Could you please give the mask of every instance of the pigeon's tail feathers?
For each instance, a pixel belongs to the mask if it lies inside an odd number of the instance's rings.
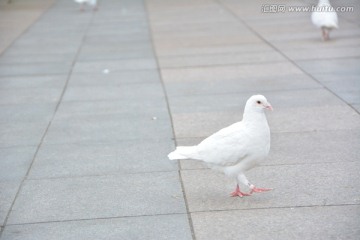
[[[176,148],[177,149],[169,154],[168,153],[168,158],[171,160],[191,159],[197,159],[197,151],[196,147],[198,146],[180,146]]]

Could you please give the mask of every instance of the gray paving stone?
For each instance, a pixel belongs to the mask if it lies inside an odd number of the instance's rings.
[[[125,35],[109,33],[107,34],[105,33],[101,34],[97,34],[91,35],[87,35],[85,39],[84,40],[86,45],[88,44],[92,45],[105,44],[114,44],[118,43],[120,45],[124,43],[125,44],[134,43],[132,44],[141,43],[143,44],[150,41],[150,35],[142,33],[133,34],[129,35]]]
[[[130,21],[126,22],[118,21],[108,21],[102,22],[100,21],[90,27],[87,33],[88,36],[101,34],[122,35],[142,34],[147,35],[149,34],[148,24],[144,21]],[[118,28],[117,29],[116,33],[114,33],[114,27]]]
[[[268,51],[272,51],[273,49],[267,45],[261,42],[259,43],[252,43],[234,44],[203,46],[205,45],[197,46],[192,46],[191,48],[187,46],[182,46],[176,45],[176,46],[169,44],[166,45],[157,43],[157,40],[154,44],[157,46],[156,49],[157,56],[161,57],[178,56],[191,55],[214,54],[226,54],[247,52]]]
[[[321,60],[298,61],[297,64],[307,72],[311,74],[326,73],[335,73],[340,74],[338,73],[347,74],[354,74],[359,75],[360,71],[360,70],[359,66],[360,62],[359,58],[346,58],[344,59],[337,59]]]
[[[162,139],[172,139],[172,130],[169,121],[169,116],[165,117],[163,116],[156,119],[152,117],[142,117],[127,119],[124,115],[118,114],[114,114],[110,115],[87,116],[75,118],[55,118],[52,123],[44,140],[48,144],[80,143],[109,142],[115,142],[123,140]]]
[[[79,61],[93,61],[112,60],[130,59],[137,58],[149,58],[154,57],[152,49],[140,49],[132,50],[134,49],[118,50],[115,45],[115,47],[113,48],[108,48],[107,50],[89,51],[82,51],[79,56]]]
[[[74,101],[62,102],[56,114],[57,118],[67,118],[73,120],[84,120],[95,116],[107,118],[113,114],[118,114],[115,116],[123,116],[120,118],[125,118],[129,119],[136,118],[156,120],[158,119],[167,118],[167,120],[169,115],[168,113],[165,100],[157,99],[153,100],[149,100],[145,102],[141,99],[135,99],[130,101],[126,99],[122,100],[110,101]]]
[[[136,41],[132,40],[134,41],[122,41],[119,45],[119,41],[113,42],[106,42],[106,45],[99,45],[99,42],[91,43],[87,43],[87,41],[81,49],[81,51],[80,55],[85,54],[89,55],[89,57],[92,53],[94,55],[107,53],[111,53],[111,52],[115,55],[121,55],[125,53],[133,51],[136,52],[151,53],[153,52],[151,43],[147,41]]]
[[[159,72],[156,70],[148,70],[130,71],[126,71],[118,72],[114,74],[109,70],[109,74],[104,74],[103,72],[97,73],[90,73],[92,74],[82,73],[72,74],[69,82],[69,86],[95,85],[110,86],[118,86],[123,84],[138,83],[159,83],[160,79]]]
[[[356,162],[360,153],[357,146],[359,146],[360,140],[360,130],[344,130],[340,131],[324,131],[312,132],[288,133],[272,134],[272,146],[269,158],[266,164],[302,164],[338,162]]]
[[[18,147],[4,148],[0,148],[0,182],[9,181],[20,181],[24,178],[33,159],[37,146],[30,146],[28,147]]]
[[[74,67],[73,72],[76,73],[92,73],[103,72],[104,69],[108,69],[112,72],[117,72],[127,70],[140,70],[155,69],[157,68],[155,60],[151,58],[146,58],[148,59],[128,59],[124,60],[124,59],[108,61],[101,61],[77,62]]]
[[[46,53],[42,54],[20,54],[6,54],[9,52],[5,52],[7,53],[2,55],[1,54],[0,63],[10,64],[8,63],[15,64],[29,64],[38,63],[36,64],[43,63],[62,63],[71,64],[72,61],[75,57],[75,52],[73,53],[46,54]],[[42,77],[44,76],[40,76],[38,77]]]
[[[270,125],[273,132],[283,132],[314,131],[337,130],[344,130],[359,129],[360,125],[360,116],[351,108],[347,106],[325,106],[323,107],[301,108],[297,108],[282,110],[268,114],[268,120]]]
[[[190,113],[172,114],[173,126],[176,138],[182,138],[205,137],[209,136],[215,132],[238,121],[242,120],[242,113],[238,112],[212,112],[204,113],[198,112],[196,113]]]
[[[20,186],[21,182],[22,181],[2,181],[1,179],[0,184],[0,203],[1,201],[0,208],[0,228],[4,227],[5,221],[5,220],[13,202],[15,199],[16,194]]]
[[[61,95],[62,89],[60,88],[13,88],[9,89],[0,89],[0,105],[21,104],[28,104],[55,103],[59,100]]]
[[[163,68],[169,68],[188,67],[201,66],[224,65],[247,63],[249,63],[276,62],[284,61],[284,57],[279,54],[280,53],[274,52],[251,52],[249,53],[233,53],[229,54],[203,55],[180,56],[172,57],[160,57],[159,60],[160,66]]]
[[[161,214],[168,214],[185,213],[186,211],[177,172],[160,172],[156,173],[144,173],[138,174],[105,176],[40,180],[32,180],[26,181],[14,205],[7,224],[15,224],[54,221],[75,220],[98,218],[104,218],[128,216],[135,216]]]
[[[316,51],[305,51],[302,49],[287,49],[283,51],[285,55],[286,55],[290,58],[295,60],[316,59],[328,59],[335,58],[356,57],[360,55],[360,47],[357,46],[353,47],[343,47],[339,48],[331,46],[330,46],[325,48],[326,47],[316,49]]]
[[[34,24],[27,32],[23,33],[22,37],[17,39],[15,43],[17,47],[18,46],[24,47],[27,46],[29,47],[34,46],[38,46],[45,45],[49,48],[51,44],[64,44],[66,48],[70,49],[72,47],[81,45],[83,34],[88,23],[86,22],[80,22],[78,18],[77,21],[72,22],[72,25],[78,25],[76,29],[78,33],[76,35],[72,33],[66,36],[63,35],[62,37],[54,38],[49,34],[43,34],[32,32],[34,29],[33,27],[37,26],[38,30],[44,30],[49,31],[49,28],[53,28],[54,24],[59,24],[58,28],[62,27],[64,26],[60,26],[61,20],[57,21],[47,21],[46,25],[43,21],[38,22],[38,24],[34,26]],[[23,52],[18,53],[23,55]],[[80,29],[80,25],[82,28],[84,29]],[[55,31],[51,33],[57,33]],[[40,52],[36,52],[37,55]],[[5,55],[8,53],[6,51]]]
[[[355,90],[360,89],[360,83],[358,80],[358,75],[355,73],[349,73],[345,74],[337,73],[316,73],[314,75],[318,81],[319,81],[334,92],[339,91],[344,91]]]
[[[360,111],[360,104],[354,104],[352,105],[359,113]]]
[[[13,122],[9,123],[9,122],[1,124],[0,133],[0,145],[4,148],[8,147],[23,146],[35,146],[39,144],[49,122],[45,120],[39,120],[41,121],[27,122]]]
[[[348,106],[322,106],[318,107],[307,107],[287,108],[279,109],[273,112],[269,112],[267,116],[270,128],[273,133],[290,132],[336,130],[341,130],[360,129],[360,119],[358,113]],[[227,111],[229,112],[207,112],[185,113],[173,114],[172,116],[176,138],[201,137],[206,137],[219,130],[229,125],[242,119],[242,111],[233,112]]]
[[[20,147],[0,148],[0,208],[0,226],[3,226],[7,215],[14,200],[15,200],[15,196],[22,181],[25,176],[34,156],[36,149],[36,145],[31,147]],[[2,144],[3,147],[6,144]]]
[[[202,81],[203,83],[207,81],[218,80],[222,80],[224,81],[233,79],[264,78],[269,78],[270,74],[272,79],[275,79],[281,77],[299,75],[304,74],[299,69],[290,63],[284,62],[279,63],[256,64],[248,65],[242,65],[220,66],[197,68],[169,69],[161,69],[162,76],[166,84],[174,82],[181,82],[184,84],[190,81]]]
[[[161,38],[161,39],[169,37],[177,36],[181,37],[196,36],[196,37],[214,33],[214,32],[218,33],[217,36],[212,36],[214,37],[227,35],[228,36],[251,35],[251,31],[243,24],[237,21],[228,21],[226,22],[200,22],[195,24],[190,22],[180,22],[164,23],[154,24],[153,29],[153,34],[157,37]]]
[[[62,88],[65,84],[67,77],[67,75],[49,75],[45,76],[13,76],[9,77],[9,76],[0,78],[0,86],[2,90],[7,89],[14,89],[23,88],[27,89],[32,88]],[[33,95],[37,95],[39,94],[35,94]]]
[[[132,100],[141,99],[142,101],[158,99],[162,102],[164,95],[161,84],[158,82],[156,83],[150,83],[128,84],[122,84],[115,86],[111,85],[103,86],[99,85],[77,86],[72,86],[68,88],[64,96],[63,101],[90,101],[115,100],[120,99]]]
[[[43,145],[39,152],[30,172],[28,179],[54,178],[63,177],[85,176],[98,175],[123,174],[149,172],[176,171],[178,166],[168,160],[166,156],[174,147],[172,143],[167,140],[165,141],[148,140],[146,141],[123,141],[115,143],[77,144],[53,145]]]
[[[165,215],[122,218],[102,219],[78,221],[47,223],[26,225],[10,225],[5,228],[2,238],[4,240],[73,240],[84,239],[112,240],[125,239],[151,239],[156,240],[161,239],[166,240],[171,239],[188,240],[192,239],[188,223],[187,216],[183,214],[177,214],[175,215]]]
[[[360,103],[360,89],[353,89],[355,90],[343,91],[337,91],[336,94],[345,101],[350,104],[355,104]]]
[[[22,64],[2,64],[0,67],[0,77],[5,76],[12,76],[33,75],[48,75],[67,74],[70,70],[70,64],[72,63],[67,62],[69,63],[38,63],[28,64],[30,63]]]
[[[247,99],[251,96],[251,92],[240,92],[236,93],[200,95],[173,96],[169,96],[169,102],[172,113],[186,113],[201,112],[224,111],[228,111],[233,112],[237,111],[242,114]],[[280,108],[308,107],[319,106],[326,106],[345,105],[345,103],[326,90],[321,88],[316,88],[314,89],[307,89],[283,91],[260,91],[258,92],[254,91],[253,94],[259,93],[264,95],[272,105],[275,112]],[[315,97],[309,97],[307,96],[317,96]]]
[[[317,73],[313,75],[323,84],[346,102],[350,104],[359,103],[360,101],[360,81],[358,81],[359,76],[355,73],[349,73],[345,74],[337,73]]]
[[[208,47],[216,45],[238,45],[254,43],[262,43],[261,39],[256,36],[252,34],[234,36],[232,35],[226,36],[228,35],[213,37],[217,33],[207,34],[208,35],[198,36],[190,35],[182,37],[175,36],[160,38],[159,39],[155,38],[155,40],[157,43],[156,47],[160,45],[166,50],[169,48],[174,48],[174,46],[181,48],[194,48],[194,49],[198,48],[202,49]],[[194,50],[190,52],[194,55]]]
[[[271,139],[271,148],[270,153],[264,165],[279,165],[323,163],[323,164],[339,162],[356,162],[360,153],[357,146],[359,146],[360,141],[359,130],[344,130],[342,131],[329,131],[309,132],[287,133],[273,133]],[[185,160],[181,162],[181,169],[198,169],[209,168],[201,162],[193,160]],[[190,146],[195,145],[202,141],[204,138],[183,138],[175,140],[179,146]]]
[[[261,93],[265,94],[266,91],[292,90],[299,89],[319,88],[322,86],[309,77],[304,75],[289,75],[274,77],[265,76],[261,77],[246,77],[236,74],[229,74],[223,77],[205,77],[207,78],[197,77],[183,78],[183,81],[177,80],[173,82],[165,77],[166,87],[168,93],[170,97],[175,96],[193,95],[218,94],[244,93],[251,95]]]
[[[29,122],[43,120],[50,121],[54,113],[55,109],[55,103],[45,103],[43,104],[40,103],[36,104],[27,104],[5,105],[0,105],[0,112],[1,116],[0,123],[13,122]]]
[[[321,206],[301,208],[293,208],[275,209],[277,208],[237,211],[206,212],[200,213],[193,213],[192,216],[196,238],[200,240],[204,239],[209,240],[214,239],[236,239],[240,237],[243,239],[272,239],[277,240],[284,239],[319,239],[323,240],[330,239],[357,239],[360,233],[358,216],[360,213],[359,205],[337,206],[321,207]]]
[[[26,45],[28,44],[22,45],[16,45],[7,52],[7,54],[13,55],[17,55],[21,58],[21,55],[28,55],[49,54],[71,54],[76,52],[79,47],[80,42],[75,42],[75,44],[70,44],[64,45],[60,48],[54,47],[54,45],[48,44],[44,45],[46,44]],[[45,66],[44,69],[46,69]]]
[[[315,51],[320,48],[324,47],[324,44],[319,37],[320,37],[320,33],[319,35],[315,36],[316,34],[314,31],[314,35],[313,39],[294,39],[290,41],[272,41],[272,44],[277,48],[281,50],[281,51],[298,49],[299,50]],[[326,46],[329,47],[358,47],[359,45],[359,41],[360,37],[354,36],[353,37],[347,38],[342,38],[341,41],[340,41],[336,39],[328,42]]]
[[[259,167],[254,169],[246,174],[250,182],[259,187],[274,188],[271,192],[254,194],[250,197],[238,198],[230,197],[230,193],[235,189],[236,185],[235,179],[228,178],[221,173],[210,170],[185,170],[181,172],[188,205],[190,212],[228,210],[245,209],[281,208],[286,207],[340,205],[352,205],[360,203],[359,192],[357,186],[360,180],[357,177],[360,166],[359,162],[337,162],[339,163],[317,164],[285,165]],[[243,191],[248,191],[244,186]]]
[[[208,3],[208,5],[201,3],[197,3],[189,2],[187,6],[182,6],[178,2],[171,6],[167,5],[168,8],[161,12],[157,13],[156,9],[160,8],[158,3],[150,3],[148,6],[150,14],[150,21],[155,24],[166,23],[188,23],[199,24],[197,23],[226,22],[233,21],[234,17],[230,14],[225,14],[222,8],[218,5],[214,3]],[[177,11],[173,11],[175,7]]]

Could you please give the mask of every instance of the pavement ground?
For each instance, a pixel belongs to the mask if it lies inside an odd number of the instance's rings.
[[[311,24],[309,11],[291,12],[289,6],[312,6],[316,1],[278,0],[274,2],[235,0],[99,0],[99,11],[79,11],[79,6],[70,0],[0,0],[0,236],[0,240],[157,239],[207,239],[360,239],[360,233],[360,20],[360,5],[358,0],[332,1],[334,6],[353,6],[353,11],[339,12],[340,29],[332,32],[328,42],[321,41],[320,31]],[[235,187],[235,182],[195,161],[170,162],[166,156],[177,145],[193,145],[220,129],[241,119],[245,101],[249,96],[260,93],[265,95],[275,109],[267,114],[272,134],[272,147],[267,162],[247,174],[248,178],[259,187],[273,187],[273,191],[242,198],[233,198],[228,195]],[[285,6],[284,13],[277,8],[273,4]]]

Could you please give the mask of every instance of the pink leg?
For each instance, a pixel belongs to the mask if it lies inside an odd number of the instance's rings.
[[[326,33],[325,40],[328,41],[330,39],[329,34],[329,30],[327,30]]]
[[[322,37],[323,41],[324,41],[328,40],[326,38],[326,32],[325,28],[322,28]]]
[[[80,10],[82,13],[85,9],[85,3],[81,3]]]
[[[329,36],[330,30],[324,27],[322,29],[322,35],[323,41],[327,41],[331,38]]]
[[[257,193],[269,191],[274,190],[271,188],[258,188],[253,185],[251,185],[250,188],[251,189],[250,194],[254,193],[255,192]]]
[[[236,196],[241,197],[246,196],[250,196],[251,194],[241,192],[240,189],[239,185],[238,184],[234,192],[231,193],[232,198],[233,197],[238,197]]]

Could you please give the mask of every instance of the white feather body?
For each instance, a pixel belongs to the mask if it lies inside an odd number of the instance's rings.
[[[328,0],[319,0],[319,2],[315,9],[316,10],[312,12],[311,17],[312,22],[316,27],[320,28],[335,29],[339,27],[338,24],[338,18],[337,14],[334,10],[334,9],[330,4]]]
[[[202,141],[198,145],[187,147],[177,147],[176,150],[168,155],[171,160],[182,159],[191,159],[200,160],[204,162],[210,167],[214,169],[223,171],[227,175],[235,177],[240,173],[250,169],[254,167],[268,155],[270,148],[270,132],[264,111],[255,111],[245,108],[243,120],[220,130]]]

